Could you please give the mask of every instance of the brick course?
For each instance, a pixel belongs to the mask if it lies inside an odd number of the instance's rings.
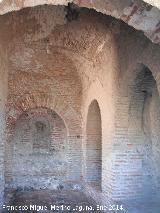
[[[87,180],[96,177],[96,181],[101,185],[102,191],[107,197],[114,199],[139,198],[154,192],[154,188],[160,188],[160,173],[158,165],[159,159],[159,109],[158,111],[160,86],[159,63],[160,50],[158,45],[152,43],[141,33],[112,18],[87,9],[79,9],[79,18],[70,22],[66,19],[66,8],[62,6],[39,6],[34,8],[27,8],[17,12],[13,12],[0,17],[0,39],[7,50],[7,54],[1,49],[1,91],[0,96],[2,100],[1,115],[2,120],[1,137],[0,163],[2,184],[0,190],[3,194],[5,177],[6,187],[35,187],[39,188],[43,186],[49,187],[49,183],[53,183],[52,187],[60,187],[67,179],[68,187],[75,188],[82,185],[87,186]],[[46,130],[52,133],[47,140],[52,140],[51,149],[58,150],[57,158],[63,155],[61,166],[55,167],[51,170],[52,166],[40,174],[42,163],[40,158],[41,164],[37,172],[41,177],[38,185],[34,184],[38,181],[35,173],[36,163],[31,171],[33,180],[26,178],[27,182],[15,171],[19,169],[26,174],[26,170],[15,167],[22,156],[22,167],[30,162],[25,157],[20,155],[25,151],[20,142],[27,147],[29,152],[32,140],[30,138],[33,126],[28,125],[27,113],[31,114],[30,119],[34,122],[38,121],[43,123],[42,127],[47,126]],[[91,146],[92,154],[98,150],[98,158],[90,159],[87,150],[93,141],[97,142]],[[94,99],[99,109],[89,113],[90,106]],[[93,171],[89,161],[93,160],[99,166]],[[67,142],[66,149],[62,153],[63,145],[62,134]],[[41,151],[47,152],[49,144],[44,147],[42,143]],[[55,132],[49,131],[52,124],[55,128]],[[146,68],[149,74],[145,77],[144,72]],[[89,169],[86,179],[86,168],[87,164]],[[51,166],[52,156],[47,161]],[[44,181],[44,175],[48,175],[48,180]],[[120,30],[113,30],[113,24]],[[59,168],[59,175],[54,173],[58,170],[54,168]],[[5,145],[5,164],[4,161],[4,143]],[[57,180],[49,179],[52,175]],[[54,126],[54,119],[56,121],[58,126]],[[5,120],[6,116],[7,127],[5,129]],[[37,153],[37,143],[34,149]],[[51,111],[55,116],[51,117]],[[90,129],[92,133],[89,141],[90,133]],[[6,129],[6,135],[3,134]],[[13,164],[10,162],[14,159]],[[147,184],[149,179],[152,180]]]

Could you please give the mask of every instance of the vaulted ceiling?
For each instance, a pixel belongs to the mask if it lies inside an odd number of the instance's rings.
[[[79,7],[84,7],[95,10],[104,14],[112,16],[123,21],[129,25],[134,27],[135,29],[143,31],[148,38],[155,43],[160,43],[160,4],[159,0],[144,0],[146,1],[138,0],[35,0],[37,1],[31,0],[0,0],[0,15],[7,13],[11,11],[19,10],[26,7],[33,7],[39,5],[49,4],[54,5],[68,5],[68,3],[72,3]]]

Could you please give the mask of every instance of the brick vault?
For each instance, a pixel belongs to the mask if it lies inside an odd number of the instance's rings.
[[[0,127],[0,205],[11,201],[17,192],[48,192],[47,196],[53,191],[58,194],[60,190],[73,193],[77,191],[85,194],[86,198],[90,197],[98,203],[107,203],[111,201],[126,202],[129,207],[131,201],[147,202],[153,200],[159,200],[160,196],[160,99],[159,95],[160,89],[160,63],[159,59],[160,53],[159,45],[160,41],[160,6],[158,1],[125,0],[121,1],[117,0],[78,0],[73,1],[45,0],[34,1],[18,0],[14,1],[2,0],[0,4]],[[150,212],[155,213],[160,213],[160,209]],[[137,213],[142,211],[136,209]]]

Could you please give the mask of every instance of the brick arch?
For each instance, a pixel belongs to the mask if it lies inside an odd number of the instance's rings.
[[[135,154],[139,155],[139,163],[141,163],[141,169],[135,166],[135,170],[139,171],[141,173],[141,177],[139,180],[140,186],[142,189],[141,197],[149,197],[152,195],[153,191],[152,191],[155,186],[153,175],[155,171],[153,164],[152,154],[153,156],[152,150],[154,146],[154,138],[159,136],[156,131],[154,137],[152,134],[152,122],[155,125],[155,116],[159,117],[160,116],[155,104],[159,102],[159,98],[157,84],[156,80],[153,74],[156,74],[148,67],[141,63],[137,65],[137,69],[135,70],[132,81],[132,85],[130,89],[129,111],[128,112],[128,125],[129,123],[128,131],[128,135],[130,144],[134,147]],[[156,125],[159,125],[158,121]],[[156,128],[154,125],[154,130]],[[134,179],[133,182],[134,184]]]
[[[157,84],[157,79],[158,81],[156,74],[156,73],[149,64],[143,63],[138,63],[133,66],[135,67],[132,67],[132,71],[133,70],[134,70],[134,73],[133,71],[131,72],[129,69],[129,73],[132,77],[127,78],[129,79],[129,85],[130,85],[134,84],[137,77],[140,73],[145,67],[151,72],[153,77]]]
[[[77,183],[81,177],[81,170],[79,167],[81,160],[81,155],[79,152],[77,155],[77,150],[80,150],[81,146],[81,116],[65,101],[55,94],[55,96],[51,95],[41,94],[33,93],[35,94],[28,94],[18,98],[14,103],[16,104],[8,107],[9,112],[8,113],[6,134],[7,132],[7,139],[5,147],[5,162],[6,160],[5,169],[5,176],[6,186],[10,187],[10,183],[12,182],[12,166],[11,166],[13,149],[12,144],[12,137],[14,133],[15,129],[15,125],[17,121],[23,113],[27,113],[29,111],[33,109],[42,108],[46,108],[52,111],[56,112],[63,121],[66,127],[67,131],[67,143],[69,147],[67,152],[67,156],[70,156],[68,160],[68,171],[66,177],[67,180],[73,180]]]
[[[27,117],[27,119],[31,119],[35,117],[35,118],[39,116],[46,117],[46,118],[50,123],[53,130],[53,125],[52,125],[54,122],[54,117],[58,117],[62,122],[66,129],[67,130],[67,127],[65,122],[62,117],[53,110],[45,107],[37,107],[35,108],[29,108],[29,109],[22,112],[21,114],[17,115],[17,118],[15,122],[13,123],[17,123],[21,118],[22,117]],[[65,131],[67,132],[67,135],[69,135],[68,132],[69,131]]]
[[[14,124],[18,118],[22,113],[31,109],[38,108],[46,108],[50,109],[54,111],[63,119],[67,129],[69,135],[80,134],[81,134],[81,119],[79,114],[66,102],[58,97],[59,96],[55,97],[51,95],[41,94],[36,94],[36,93],[31,95],[29,94],[19,98],[17,101],[15,106],[8,112],[8,116],[7,120],[8,125],[6,126],[10,126],[13,122]]]
[[[160,95],[160,77],[159,70],[159,66],[158,66],[156,61],[153,60],[155,59],[151,60],[150,62],[146,62],[148,61],[146,60],[145,59],[143,63],[140,63],[140,66],[146,66],[151,72],[155,81],[156,81],[156,83],[159,95]]]
[[[64,121],[56,112],[47,108],[38,108],[33,109],[29,109],[18,116],[14,124],[14,127],[11,132],[12,136],[9,140],[6,145],[6,154],[5,159],[7,163],[5,166],[5,180],[8,187],[20,188],[24,189],[25,187],[36,189],[47,188],[54,189],[58,188],[60,183],[65,184],[65,177],[68,173],[68,165],[67,150],[69,139]],[[56,173],[57,168],[57,163],[54,157],[56,154],[61,162],[60,173]],[[37,132],[36,122],[40,122],[41,125],[44,125],[42,131]],[[52,160],[52,164],[49,170],[43,172],[44,165],[48,165]],[[30,156],[30,161],[32,161],[32,167],[29,166],[30,162],[26,160],[26,156]],[[36,172],[39,173],[35,173],[36,168],[42,168]],[[46,177],[47,172],[50,174],[50,177]],[[57,177],[58,181],[55,181],[55,176]],[[28,176],[28,170],[30,170],[30,174]],[[49,157],[45,159],[44,155]],[[38,158],[41,156],[41,159]],[[63,160],[62,155],[64,158]]]
[[[108,1],[100,0],[87,0],[89,1],[81,0],[62,0],[64,1],[58,0],[43,0],[37,1],[29,0],[19,0],[13,1],[15,2],[11,4],[9,0],[2,0],[0,4],[0,13],[1,15],[9,12],[19,10],[23,8],[30,7],[47,4],[54,5],[59,5],[66,6],[69,4],[67,3],[72,3],[78,6],[79,7],[85,7],[91,9],[93,9],[106,15],[109,15],[121,20],[125,22],[129,25],[134,27],[135,29],[143,31],[146,36],[150,38],[153,42],[158,43],[160,42],[159,26],[159,22],[160,12],[158,8],[160,8],[159,2],[157,5],[156,1],[147,0],[143,1],[138,1],[134,0],[134,1],[129,0],[125,1],[118,1],[106,0]],[[151,23],[146,26],[145,22],[148,22],[148,17],[151,21],[152,19]],[[158,7],[153,7],[156,6]]]
[[[120,158],[122,162],[119,170],[116,168],[118,172],[124,168],[125,168],[125,164],[123,164],[123,160],[127,162],[128,167],[125,172],[130,174],[134,172],[139,174],[139,179],[135,178],[130,175],[130,180],[125,180],[125,176],[123,183],[117,181],[117,183],[125,188],[125,184],[131,186],[125,191],[137,188],[133,185],[137,184],[140,190],[134,190],[130,197],[142,197],[151,195],[151,189],[153,186],[153,179],[151,178],[153,170],[152,167],[153,164],[152,159],[149,159],[152,154],[152,142],[151,128],[150,113],[154,114],[154,110],[149,108],[155,100],[158,99],[158,81],[157,74],[156,70],[153,65],[155,61],[151,62],[146,59],[142,57],[136,61],[139,63],[134,63],[123,76],[119,90],[119,96],[117,97],[118,107],[116,105],[116,123],[118,124],[116,128],[116,136],[115,145],[122,144],[124,145],[123,152],[129,154],[119,157],[118,155],[122,154],[122,150],[117,149],[116,158]],[[159,116],[155,109],[155,115]],[[128,79],[126,84],[123,83]],[[154,93],[154,101],[152,96]]]
[[[159,70],[157,68],[157,63],[154,64],[154,60],[149,62],[144,58],[141,59],[143,60],[138,60],[138,62],[134,64],[128,69],[126,73],[124,73],[123,77],[122,77],[120,86],[122,89],[122,91],[128,91],[130,92],[135,84],[135,81],[138,75],[143,69],[145,66],[151,72],[154,79],[155,80],[159,95],[160,93],[160,86],[159,88],[160,83]],[[127,80],[128,83],[126,84],[122,83]],[[156,67],[156,69],[154,69],[155,67]]]
[[[142,56],[135,60],[132,64],[128,66],[128,70],[122,74],[120,79],[120,83],[117,88],[117,96],[115,100],[115,133],[114,146],[120,146],[124,148],[118,148],[114,150],[115,155],[115,159],[113,165],[113,169],[116,169],[117,172],[124,170],[128,177],[131,177],[128,179],[122,173],[123,181],[122,183],[118,178],[115,178],[115,184],[118,189],[115,193],[115,197],[117,196],[117,192],[121,191],[121,187],[126,188],[126,192],[131,191],[134,187],[133,193],[130,194],[130,198],[141,197],[146,193],[147,187],[143,178],[143,170],[146,171],[152,171],[147,168],[142,169],[142,164],[148,162],[141,156],[147,156],[146,150],[150,148],[149,139],[149,133],[148,129],[150,128],[148,123],[149,117],[149,110],[147,106],[149,105],[151,100],[150,95],[147,90],[153,90],[158,81],[154,67],[151,62],[147,60],[146,55],[148,56],[145,51],[145,56]],[[146,78],[143,79],[144,74],[143,70],[144,68],[148,69],[150,73],[149,76],[151,80],[147,82]],[[139,179],[132,176],[131,173],[135,173],[139,173]],[[116,160],[123,162],[118,166],[116,167]],[[139,185],[135,191],[135,184]],[[122,200],[124,196],[122,192],[121,198]],[[146,177],[147,183],[147,174],[145,174],[144,177]],[[127,162],[127,168],[124,166]],[[153,81],[153,87],[151,86]],[[149,182],[151,183],[151,179]],[[130,185],[130,187],[127,186]]]
[[[148,67],[143,64],[138,64],[137,68],[134,72],[134,74],[132,80],[131,79],[132,83],[133,84],[129,85],[129,99],[130,97],[129,104],[129,120],[130,118],[130,117],[134,118],[137,120],[139,120],[141,112],[142,113],[144,113],[144,105],[143,107],[144,102],[152,96],[152,93],[155,87],[157,90],[157,86],[156,81],[151,71]],[[130,111],[132,107],[133,104],[133,111],[135,111],[135,113],[139,113],[139,115],[137,118],[136,114],[132,115],[132,116],[130,115]],[[141,131],[141,125],[139,126],[138,124],[134,127],[138,129],[137,130]]]

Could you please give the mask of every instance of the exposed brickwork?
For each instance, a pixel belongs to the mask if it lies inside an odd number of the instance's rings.
[[[67,146],[68,142],[66,129],[62,119],[55,113],[44,108],[37,108],[23,114],[16,122],[16,125],[12,136],[10,139],[11,146],[10,150],[12,150],[9,161],[11,165],[6,168],[6,182],[8,185],[8,187],[27,189],[42,189],[46,188],[51,189],[56,189],[61,186],[62,188],[65,183],[68,170],[67,155]],[[39,126],[37,128],[37,122],[39,122]]]
[[[5,104],[7,100],[7,75],[8,69],[7,65],[8,65],[7,55],[5,51],[3,51],[3,47],[1,44],[0,49],[0,205],[1,205],[3,201],[4,185],[4,154],[5,138],[6,140],[5,133],[5,129],[6,125],[5,120]]]
[[[7,137],[5,161],[6,173],[5,171],[6,185],[8,187],[13,187],[50,188],[67,187],[74,188],[75,183],[80,183],[81,179],[81,169],[78,164],[81,164],[81,116],[80,111],[81,89],[81,80],[76,71],[77,69],[71,60],[67,55],[62,53],[50,43],[47,32],[39,34],[39,31],[43,25],[48,27],[49,36],[55,38],[50,34],[52,26],[44,25],[45,22],[50,23],[50,15],[46,17],[46,12],[51,14],[52,12],[48,6],[44,9],[36,9],[35,14],[32,9],[28,10],[28,13],[33,15],[34,21],[27,24],[25,33],[23,34],[18,26],[13,30],[12,40],[9,46],[11,52],[10,59],[10,64],[7,112]],[[23,152],[26,143],[28,148],[33,143],[23,142],[24,147],[21,147],[16,135],[22,133],[21,137],[28,141],[32,141],[26,138],[30,136],[32,127],[26,131],[24,126],[29,125],[27,119],[18,125],[19,119],[29,111],[37,108],[46,108],[55,111],[63,120],[66,126],[67,132],[67,136],[65,136],[67,145],[63,156],[62,152],[58,151],[59,155],[59,158],[64,158],[64,162],[60,162],[58,159],[58,153],[54,165],[53,163],[46,174],[39,174],[41,178],[37,177],[34,168],[37,168],[36,171],[40,170],[45,156],[40,160],[39,158],[40,165],[36,164],[36,158],[31,170],[32,176],[32,182],[26,172],[26,171],[34,156],[30,158],[30,162],[26,163],[26,156],[18,157],[20,155],[19,151]],[[54,17],[57,19],[57,24],[65,24],[64,19],[65,12],[63,7],[59,9],[53,8],[56,12]],[[52,149],[59,147],[60,151],[63,146],[57,137],[59,137],[58,132],[51,135],[51,139],[54,134],[54,148],[51,144]],[[38,21],[40,28],[37,32],[40,37],[39,38],[29,29],[32,29],[32,24],[36,26]],[[24,172],[19,172],[21,176],[16,175],[16,167],[19,163],[22,159],[21,168]],[[55,159],[54,153],[53,156],[49,154],[48,165]],[[15,139],[17,143],[16,147],[19,149],[18,153],[14,153],[14,149],[16,149],[13,145]],[[20,22],[27,17],[22,15]],[[61,124],[59,122],[59,129],[63,129]],[[61,36],[63,36],[64,31],[62,28]],[[39,19],[39,12],[41,15],[41,22]],[[19,20],[18,16],[15,16],[15,20]],[[45,46],[47,41],[49,47]],[[60,42],[63,43],[63,41],[60,37]],[[16,47],[16,54],[13,53]],[[16,125],[17,130],[13,131]],[[68,186],[64,183],[68,181]],[[45,178],[48,174],[49,179]],[[54,34],[58,33],[56,29]],[[28,155],[30,154],[30,150],[28,150]],[[61,169],[57,168],[58,164]],[[13,166],[12,161],[13,161],[15,166]]]
[[[63,5],[67,6],[69,4],[74,4],[79,7],[85,7],[90,9],[94,9],[98,12],[100,12],[107,15],[110,15],[118,19],[120,19],[124,21],[131,26],[132,26],[136,29],[143,31],[146,36],[156,43],[160,43],[160,33],[159,29],[160,13],[158,8],[160,8],[160,3],[159,5],[158,0],[146,0],[142,1],[138,0],[125,0],[121,1],[113,0],[87,0],[89,1],[83,0],[41,0],[37,1],[29,0],[15,0],[12,3],[8,0],[3,0],[0,4],[0,14],[4,14],[8,12],[13,11],[19,10],[26,7],[31,7],[35,6],[48,4],[57,5]],[[51,25],[54,23],[53,21]]]
[[[126,64],[123,59],[124,57],[123,47],[120,45],[122,47],[119,53],[120,58],[121,72],[120,76],[121,80],[118,88],[119,88],[116,105],[116,127],[115,131],[116,136],[114,140],[114,149],[113,174],[121,174],[121,178],[114,179],[112,187],[112,197],[119,199],[126,196],[129,198],[136,197],[152,196],[155,192],[155,182],[154,178],[159,175],[155,173],[155,167],[153,164],[153,158],[154,154],[152,150],[154,138],[151,132],[151,121],[154,114],[150,107],[150,106],[155,104],[155,99],[152,98],[154,89],[157,86],[155,81],[156,77],[157,58],[158,48],[154,53],[154,59],[147,56],[150,46],[149,42],[146,46],[147,41],[146,40],[136,42],[132,36],[125,41],[129,50],[133,49],[132,54],[128,52],[124,53],[127,58]],[[142,64],[138,63],[140,62],[146,64],[150,68],[150,71]],[[143,49],[146,44],[145,51],[141,52],[139,48]],[[143,70],[148,70],[146,77]],[[156,100],[159,100],[159,95],[157,95]],[[122,83],[127,80],[128,83]]]
[[[136,32],[124,24],[110,17],[85,9],[78,9],[78,18],[68,21],[66,14],[67,8],[58,6],[39,6],[0,16],[0,38],[6,46],[9,62],[1,54],[2,70],[9,74],[8,84],[4,80],[8,78],[2,75],[2,89],[0,94],[3,98],[1,110],[2,124],[1,132],[4,136],[4,107],[7,88],[3,87],[8,85],[8,96],[6,107],[6,122],[7,120],[5,151],[5,169],[6,187],[10,187],[57,188],[61,186],[79,189],[79,185],[86,185],[87,180],[96,180],[102,189],[102,201],[107,197],[117,200],[132,198],[139,198],[152,193],[154,188],[160,188],[159,154],[159,109],[158,111],[160,85],[159,62],[160,46],[151,43],[143,34]],[[4,139],[2,139],[1,164],[2,184],[4,181],[4,147],[3,149]],[[45,156],[50,149],[52,153],[57,149],[57,162],[54,158],[55,154],[51,155],[44,163]],[[90,105],[94,99],[97,103],[98,109],[90,111]],[[26,170],[32,162],[31,172],[32,179],[28,178]],[[42,135],[36,132],[35,124],[40,129],[46,130]],[[55,164],[44,171],[41,167],[46,166],[47,162]],[[96,153],[93,160],[89,154],[89,149]],[[144,67],[149,71],[150,75],[144,76]],[[25,149],[27,155],[31,154],[33,158],[28,158],[23,154]],[[133,16],[140,8],[134,11],[129,10]],[[0,190],[2,193],[5,185],[1,185]],[[36,173],[42,177],[37,181]],[[45,138],[45,146],[40,138]],[[78,3],[83,7],[84,0]],[[62,138],[67,140],[65,147]],[[94,173],[90,166],[95,166]],[[51,111],[55,115],[55,119],[51,115]],[[145,9],[141,7],[142,15]],[[35,160],[33,156],[39,153]],[[134,17],[127,18],[128,22]],[[18,163],[22,165],[17,168]],[[68,185],[62,184],[66,181]],[[89,167],[86,173],[86,166]],[[35,163],[39,159],[38,164]]]

